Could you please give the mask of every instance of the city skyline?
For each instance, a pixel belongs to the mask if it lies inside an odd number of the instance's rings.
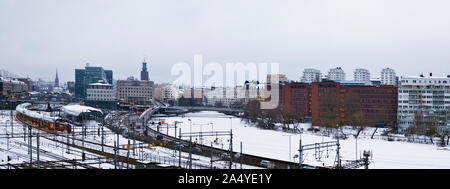
[[[422,0],[406,1],[369,1],[363,2],[352,0],[335,2],[331,1],[288,1],[281,3],[274,1],[193,1],[185,2],[133,1],[129,2],[107,1],[57,2],[59,1],[20,2],[7,0],[0,2],[0,50],[5,53],[0,57],[1,68],[24,77],[39,78],[49,81],[54,80],[54,70],[57,66],[61,83],[74,80],[74,70],[83,67],[86,62],[112,70],[115,74],[115,79],[125,79],[131,75],[138,78],[142,60],[147,59],[150,79],[158,83],[172,82],[175,78],[169,74],[172,66],[179,62],[185,62],[192,65],[194,54],[202,54],[205,62],[217,62],[222,65],[229,62],[255,63],[264,62],[280,62],[280,72],[292,80],[298,80],[304,68],[312,67],[321,70],[324,74],[329,68],[340,67],[346,71],[348,80],[351,72],[357,68],[367,68],[375,78],[383,67],[393,68],[398,76],[416,75],[432,72],[437,76],[445,76],[450,68],[450,57],[446,51],[450,45],[449,2],[430,3]],[[258,2],[257,10],[253,5]]]

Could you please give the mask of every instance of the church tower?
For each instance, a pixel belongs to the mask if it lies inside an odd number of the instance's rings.
[[[149,74],[147,70],[147,63],[145,62],[145,58],[143,63],[142,63],[141,78],[142,81],[148,81],[149,79]]]
[[[59,87],[59,83],[58,72],[56,68],[56,75],[54,87]]]

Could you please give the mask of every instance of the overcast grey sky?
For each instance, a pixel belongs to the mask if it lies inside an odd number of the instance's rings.
[[[368,68],[372,77],[379,77],[381,69],[385,67],[395,68],[397,75],[417,75],[421,73],[433,72],[435,76],[450,74],[450,1],[445,0],[248,0],[63,0],[0,0],[0,68],[24,76],[53,80],[58,67],[61,81],[74,80],[74,68],[83,68],[86,62],[113,70],[115,79],[124,79],[128,76],[138,77],[143,58],[149,59],[150,79],[159,82],[171,82],[175,79],[169,75],[172,65],[178,62],[193,63],[193,55],[202,54],[205,63],[212,61],[220,63],[237,62],[247,63],[272,62],[280,62],[280,71],[293,80],[298,80],[304,68],[318,68],[325,74],[330,68],[340,66],[346,71],[347,79],[351,79],[355,68]]]

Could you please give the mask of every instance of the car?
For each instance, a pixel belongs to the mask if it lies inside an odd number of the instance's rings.
[[[261,165],[269,169],[271,169],[275,167],[275,165],[271,162],[267,160],[263,160],[260,162],[260,166]]]

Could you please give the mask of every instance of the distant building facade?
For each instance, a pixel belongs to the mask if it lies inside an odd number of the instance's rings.
[[[423,76],[415,76],[401,77],[400,81],[398,99],[398,118],[399,130],[404,132],[408,127],[414,124],[414,118],[417,113],[421,113],[425,116],[435,116],[441,124],[448,123],[448,113],[450,110],[450,76],[444,77],[433,77],[431,73],[429,77]]]
[[[282,74],[268,74],[267,77],[267,83],[271,83],[272,81],[271,82],[272,77],[278,78],[278,82],[286,82],[287,80],[287,79],[286,75]]]
[[[303,74],[300,80],[305,83],[320,82],[322,77],[320,70],[309,68],[305,69],[304,68]]]
[[[328,73],[328,79],[334,81],[338,82],[341,81],[345,81],[345,74],[344,70],[340,67],[338,67],[336,68],[330,69]]]
[[[6,78],[0,77],[0,92],[2,96],[15,95],[19,95],[28,92],[28,85],[25,83],[16,79],[12,78]]]
[[[332,107],[336,107],[336,111],[332,114],[337,117],[337,123],[340,125],[345,125],[350,123],[348,108],[345,105],[346,96],[354,95],[355,100],[353,101],[360,109],[363,115],[364,122],[369,126],[383,125],[392,127],[396,123],[397,113],[397,88],[394,86],[381,86],[379,87],[367,85],[358,85],[354,83],[342,83],[331,81],[325,81],[321,82],[314,82],[310,84],[306,83],[288,83],[281,86],[280,94],[281,98],[281,107],[285,110],[292,112],[299,116],[312,118],[312,125],[321,125],[325,115],[322,111],[326,102],[332,98],[333,103]]]
[[[361,68],[359,69],[355,69],[354,74],[354,81],[361,82],[370,82],[370,72],[366,69]]]
[[[67,84],[67,90],[70,91],[68,92],[73,94],[75,91],[75,82],[73,81],[68,81]]]
[[[89,84],[96,83],[109,84],[113,84],[113,72],[110,70],[105,70],[101,67],[93,67],[88,64],[87,63],[85,69],[76,69],[75,72],[75,97],[81,99],[86,99],[87,95],[87,87]]]
[[[397,86],[397,83],[396,74],[394,70],[390,68],[383,68],[381,72],[381,84],[384,85],[393,85]]]
[[[85,103],[88,106],[90,106],[103,109],[115,109],[117,106],[117,101],[116,94],[115,92],[112,84],[96,83],[92,83],[87,86],[87,95]]]
[[[131,78],[127,80],[118,80],[117,83],[117,93],[118,99],[121,103],[125,103],[133,105],[147,105],[151,104],[151,101],[153,97],[153,89],[154,83],[153,81],[149,81],[133,80]]]

